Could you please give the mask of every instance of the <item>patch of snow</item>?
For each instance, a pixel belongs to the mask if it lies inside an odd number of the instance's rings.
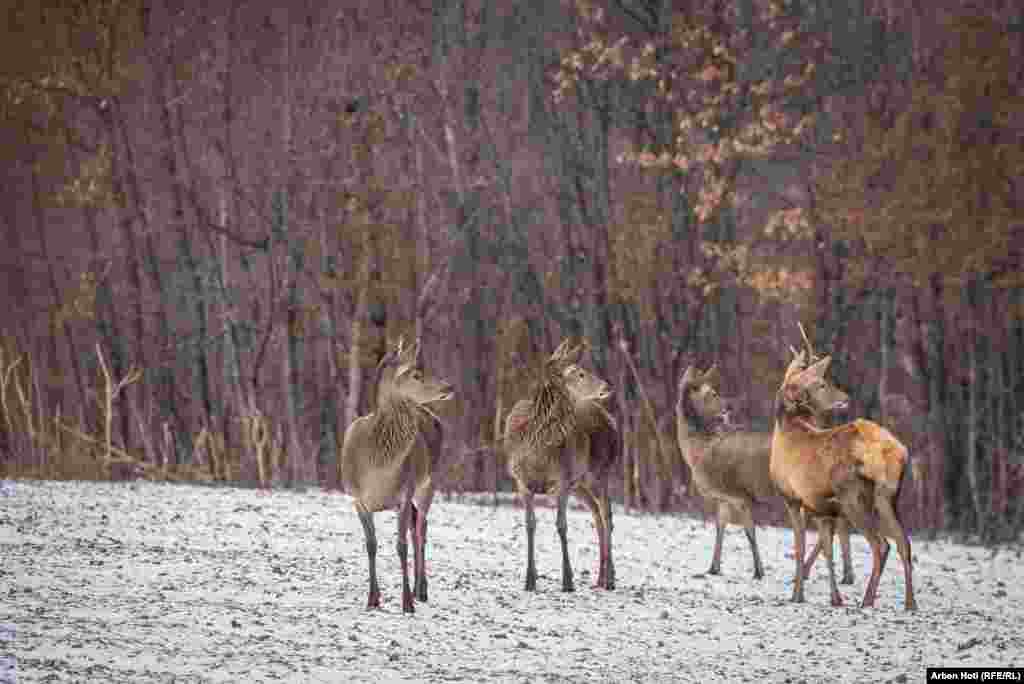
[[[618,586],[612,593],[592,588],[597,568],[597,544],[589,512],[574,508],[568,514],[570,549],[577,592],[560,592],[560,553],[552,509],[539,509],[537,539],[538,593],[524,592],[525,540],[522,508],[507,504],[491,508],[489,494],[449,502],[439,495],[429,514],[427,559],[430,599],[412,617],[401,614],[394,513],[376,514],[382,611],[365,611],[368,583],[363,531],[348,496],[320,491],[288,492],[162,484],[20,481],[0,509],[0,591],[6,590],[0,636],[0,681],[248,681],[502,681],[586,682],[597,681],[850,681],[921,680],[926,666],[1011,665],[1024,649],[1024,581],[1014,555],[938,541],[914,540],[918,613],[904,613],[902,569],[894,550],[882,578],[876,609],[856,608],[870,570],[870,553],[862,537],[853,536],[856,585],[842,588],[848,606],[831,608],[823,562],[806,584],[807,603],[789,603],[793,562],[790,530],[763,527],[758,534],[767,577],[756,582],[745,536],[735,527],[726,536],[721,576],[708,576],[714,525],[683,516],[626,515],[617,507],[613,546]]]

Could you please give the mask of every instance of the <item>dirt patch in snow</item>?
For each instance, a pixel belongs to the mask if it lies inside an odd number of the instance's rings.
[[[617,515],[614,542],[618,587],[613,593],[592,589],[598,551],[589,513],[570,510],[569,533],[578,591],[562,594],[553,511],[538,512],[538,593],[523,592],[525,544],[521,508],[437,501],[431,511],[427,554],[431,600],[410,617],[400,613],[400,574],[394,550],[395,514],[377,514],[383,610],[365,612],[367,577],[362,531],[348,496],[320,491],[261,493],[253,490],[162,484],[17,481],[0,487],[0,682],[457,681],[566,682],[621,681],[923,681],[925,666],[1019,666],[1024,647],[1024,583],[1017,555],[915,539],[915,578],[921,611],[909,615],[902,610],[903,579],[898,559],[891,560],[882,579],[877,609],[857,609],[871,562],[864,539],[854,537],[856,585],[843,588],[849,607],[830,608],[823,564],[807,584],[807,604],[790,604],[791,533],[770,527],[758,532],[768,578],[755,582],[745,538],[738,529],[727,535],[722,576],[706,576],[714,533],[702,521],[678,516]]]

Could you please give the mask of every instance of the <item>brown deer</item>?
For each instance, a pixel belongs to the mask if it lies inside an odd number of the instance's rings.
[[[569,494],[574,492],[591,509],[599,543],[599,565],[596,586],[611,590],[616,585],[612,557],[612,511],[608,491],[608,479],[621,450],[621,441],[615,421],[601,403],[612,395],[607,382],[576,365],[584,346],[574,346],[566,339],[544,364],[541,376],[529,400],[522,400],[514,406],[505,422],[505,446],[509,461],[509,470],[516,483],[524,504],[527,539],[527,562],[525,590],[535,591],[537,575],[534,557],[535,522],[534,495],[555,492],[557,504],[556,525],[562,549],[562,590],[574,591],[573,575],[568,553],[566,508]]]
[[[841,606],[843,602],[837,586],[832,558],[832,533],[835,516],[842,515],[863,532],[871,547],[873,555],[872,570],[861,605],[868,608],[875,603],[879,580],[891,548],[885,537],[895,540],[904,568],[906,610],[915,610],[910,540],[899,519],[895,506],[908,460],[907,448],[886,429],[871,421],[859,419],[834,428],[822,429],[813,424],[812,418],[823,409],[845,401],[846,395],[824,378],[831,358],[827,357],[805,367],[803,352],[798,352],[787,370],[776,398],[776,416],[770,464],[771,476],[782,496],[794,530],[797,550],[793,602],[803,602],[805,525],[807,514],[819,516],[830,580],[832,605]]]
[[[750,546],[754,565],[754,579],[763,579],[764,572],[756,540],[756,530],[752,515],[753,503],[777,497],[778,493],[770,473],[772,433],[728,429],[729,416],[726,402],[717,391],[718,375],[717,366],[703,372],[691,366],[686,369],[679,382],[676,410],[677,434],[680,450],[690,469],[698,491],[717,505],[715,546],[708,574],[721,575],[721,557],[725,529],[730,523],[743,526]],[[843,583],[853,583],[848,524],[841,519],[839,529],[844,566]],[[805,566],[809,571],[825,538],[819,536],[818,545]]]
[[[426,375],[421,362],[419,341],[407,348],[400,339],[397,347],[386,354],[377,367],[377,403],[375,412],[355,419],[345,432],[340,459],[341,481],[347,483],[364,530],[369,567],[369,584],[368,609],[380,607],[380,594],[376,570],[377,543],[373,519],[373,512],[395,507],[398,513],[397,551],[402,570],[402,612],[415,613],[407,566],[407,535],[412,537],[413,543],[416,600],[427,601],[427,583],[425,571],[425,553],[428,513],[434,493],[434,475],[440,464],[443,431],[441,422],[428,406],[434,402],[447,401],[453,397],[451,385],[446,381]]]

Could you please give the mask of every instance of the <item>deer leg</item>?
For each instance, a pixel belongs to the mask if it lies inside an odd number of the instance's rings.
[[[533,493],[527,491],[522,493],[525,512],[525,522],[527,541],[527,563],[525,585],[525,590],[530,591],[536,591],[537,574],[534,557],[534,541],[536,525],[536,515],[534,509]]]
[[[879,542],[882,548],[882,553],[881,558],[879,575],[884,571],[891,548],[891,547],[884,535],[879,531]]]
[[[556,526],[560,542],[562,554],[562,589],[565,593],[574,591],[573,575],[569,556],[567,534],[567,513],[568,489],[561,488],[558,494],[557,503],[557,509]]]
[[[836,524],[836,529],[838,534],[842,557],[843,567],[843,573],[840,583],[846,585],[852,585],[854,580],[851,553],[850,536],[850,524],[845,517],[838,517]]]
[[[881,574],[884,553],[881,546],[884,542],[874,530],[870,532],[864,531],[872,550],[873,558],[872,569],[861,604],[862,608],[872,607],[876,598],[878,582]]]
[[[913,591],[912,570],[912,559],[910,539],[900,521],[890,498],[879,492],[876,496],[876,506],[879,513],[881,532],[896,542],[897,550],[903,565],[905,581],[905,610],[910,611],[916,610],[917,606]]]
[[[819,518],[819,535],[820,545],[823,551],[828,568],[831,596],[831,604],[835,607],[841,607],[843,604],[843,600],[837,586],[834,563],[833,550],[834,518]]]
[[[764,571],[756,540],[756,530],[755,525],[751,524],[745,527],[746,536],[750,545],[753,558],[754,568],[754,579],[759,580],[764,578]]]
[[[367,605],[367,609],[380,608],[380,593],[377,576],[376,565],[377,544],[372,513],[364,509],[361,504],[357,503],[356,509],[363,527],[369,568],[369,591]]]
[[[397,542],[397,553],[402,572],[402,608],[404,613],[415,613],[409,578],[408,559],[408,537],[412,503],[407,500],[400,507],[398,517]]]
[[[579,485],[576,490],[577,494],[586,504],[591,511],[595,530],[598,538],[599,552],[599,568],[595,588],[605,588],[607,573],[606,561],[607,557],[606,540],[604,529],[605,525],[601,509],[596,498],[591,490],[585,485]]]
[[[805,522],[803,508],[800,502],[785,498],[784,502],[793,528],[795,546],[794,551],[795,567],[794,586],[791,601],[801,603],[805,601],[803,588],[804,576],[803,572],[804,568],[803,561],[805,550]]]
[[[809,578],[814,565],[819,555],[823,548],[824,538],[821,532],[821,524],[818,522],[818,539],[814,547],[804,563],[803,570],[804,577],[805,579]]]
[[[415,599],[421,602],[427,602],[428,598],[425,559],[425,554],[427,534],[427,508],[420,511],[413,504],[413,526],[415,583],[414,587]]]
[[[718,520],[724,530],[730,522],[743,527],[751,550],[754,566],[754,579],[762,579],[764,574],[756,539],[755,527],[751,501],[734,500],[720,506]]]
[[[413,562],[413,588],[414,598],[418,588],[420,571],[419,562],[419,542],[418,531],[419,513],[418,508],[413,501],[410,506],[409,536],[411,537]]]
[[[721,575],[721,556],[725,529],[725,525],[722,521],[722,508],[725,504],[720,504],[716,512],[715,525],[715,542],[711,564],[706,574],[715,575]]]
[[[611,503],[608,491],[608,486],[607,481],[602,486],[602,493],[599,502],[602,510],[604,521],[604,532],[606,536],[605,547],[606,556],[605,563],[606,571],[605,580],[605,589],[610,590],[615,590],[615,577],[612,548],[613,515]]]
[[[860,607],[869,607],[873,606],[877,591],[878,582],[888,553],[888,544],[880,534],[865,505],[862,497],[863,489],[857,485],[844,490],[840,497],[840,505],[844,516],[852,526],[861,529],[872,550],[872,569]]]

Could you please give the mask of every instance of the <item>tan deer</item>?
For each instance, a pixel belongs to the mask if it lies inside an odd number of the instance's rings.
[[[887,537],[895,541],[904,567],[906,610],[915,610],[917,606],[913,593],[911,547],[909,538],[898,517],[895,506],[908,460],[907,448],[885,428],[871,421],[859,419],[831,429],[820,429],[812,423],[812,417],[823,409],[845,399],[846,395],[824,378],[831,358],[826,357],[806,367],[803,352],[798,352],[787,370],[776,398],[776,416],[770,465],[771,475],[783,498],[795,533],[797,552],[793,602],[803,602],[805,525],[807,514],[820,516],[824,551],[828,565],[832,605],[841,606],[843,602],[837,586],[832,558],[832,532],[835,516],[842,515],[863,532],[872,549],[873,557],[872,570],[861,605],[866,608],[874,604],[880,579],[890,548]]]
[[[556,495],[557,506],[556,523],[562,550],[562,591],[574,591],[573,575],[568,553],[566,508],[569,494],[574,493],[584,501],[592,512],[599,545],[598,588],[614,589],[615,581],[612,553],[612,512],[608,492],[608,480],[621,449],[621,441],[615,421],[602,404],[612,393],[606,382],[577,365],[584,346],[574,346],[566,339],[544,364],[541,376],[530,398],[516,403],[505,422],[505,446],[509,461],[509,469],[524,503],[527,540],[526,590],[535,592],[537,576],[534,555],[535,520],[534,495],[551,492]]]
[[[425,551],[427,531],[427,516],[434,494],[434,476],[440,464],[443,433],[441,421],[429,408],[430,403],[450,400],[454,394],[448,382],[425,374],[421,360],[419,341],[407,348],[400,339],[397,347],[387,353],[378,365],[376,411],[353,421],[345,432],[340,459],[341,481],[347,483],[364,530],[369,567],[369,584],[368,609],[380,607],[380,593],[376,570],[377,543],[373,519],[374,512],[393,507],[398,511],[397,552],[402,570],[402,612],[415,613],[407,565],[407,535],[413,539],[415,586],[415,598],[422,602],[427,600],[427,581],[425,571]]]
[[[716,537],[709,574],[721,575],[721,557],[725,529],[730,524],[743,525],[753,557],[755,579],[763,579],[764,571],[756,539],[756,530],[752,513],[753,503],[778,497],[778,493],[770,473],[772,434],[768,432],[730,430],[727,405],[716,389],[718,382],[717,366],[704,372],[690,365],[680,378],[676,408],[677,436],[681,453],[689,467],[698,490],[703,496],[716,504]],[[853,583],[848,524],[840,518],[839,530],[844,566],[843,583]],[[819,535],[818,544],[806,565],[806,573],[810,570],[825,537]]]

